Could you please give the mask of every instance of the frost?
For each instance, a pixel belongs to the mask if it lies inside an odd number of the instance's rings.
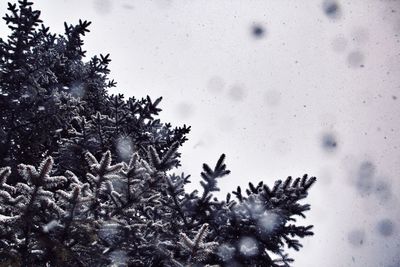
[[[64,34],[51,33],[42,23],[39,12],[31,1],[22,0],[8,5],[8,11],[4,18],[11,34],[0,40],[2,58],[0,62],[1,75],[0,84],[2,119],[0,137],[0,227],[1,237],[0,266],[169,266],[173,267],[192,266],[274,266],[272,255],[287,248],[300,249],[300,238],[312,235],[311,226],[296,226],[296,219],[303,216],[310,206],[297,203],[305,197],[316,178],[306,176],[296,179],[279,180],[271,188],[261,182],[244,189],[239,188],[221,200],[213,195],[220,190],[218,182],[230,173],[225,163],[225,154],[221,155],[215,165],[203,164],[200,184],[197,190],[190,191],[186,186],[190,181],[190,175],[176,172],[181,163],[181,146],[186,142],[190,127],[186,126],[176,127],[159,119],[161,99],[126,97],[121,94],[111,95],[108,89],[117,85],[109,76],[110,55],[100,55],[87,58],[83,47],[84,37],[89,30],[90,22],[79,20],[76,25],[65,24]],[[242,86],[233,85],[226,96],[236,101],[244,100],[247,94]],[[112,0],[95,0],[94,4],[97,12],[108,12],[112,4]],[[224,81],[218,79],[211,83],[210,90],[216,93],[224,91]],[[280,265],[287,266],[293,261],[285,255],[276,256]],[[187,103],[182,103],[181,112],[188,116],[191,111]],[[282,221],[274,225],[272,214],[277,214]],[[265,30],[254,28],[254,33],[260,37]],[[221,128],[233,127],[224,123]]]
[[[88,171],[86,178],[88,182],[83,183],[80,176],[68,171],[62,176],[51,176],[56,165],[52,157],[45,158],[39,166],[19,164],[19,173],[26,179],[14,187],[4,183],[11,174],[11,168],[3,168],[0,172],[0,197],[8,203],[12,203],[12,211],[19,216],[9,216],[1,214],[0,219],[3,223],[0,229],[4,231],[14,231],[24,237],[26,224],[32,224],[37,229],[42,229],[43,238],[51,238],[69,247],[73,244],[78,244],[73,249],[79,251],[84,248],[93,256],[84,262],[101,261],[105,257],[110,260],[112,266],[125,266],[130,264],[142,266],[141,259],[136,262],[133,255],[139,254],[145,260],[162,259],[180,264],[176,266],[195,266],[205,261],[218,258],[221,262],[243,264],[238,259],[253,259],[262,251],[267,251],[266,244],[277,238],[281,238],[282,232],[286,234],[286,241],[296,248],[298,241],[287,236],[292,237],[299,233],[304,236],[311,234],[310,227],[284,228],[280,222],[279,210],[269,212],[264,203],[269,202],[279,206],[279,201],[290,197],[295,199],[315,181],[305,176],[292,182],[291,178],[276,183],[272,190],[266,186],[249,184],[248,197],[244,198],[239,187],[235,193],[240,203],[236,203],[228,196],[225,202],[220,202],[210,194],[219,190],[215,180],[229,174],[222,155],[213,169],[204,163],[201,184],[204,191],[200,196],[197,190],[185,195],[184,186],[189,180],[189,176],[170,174],[160,170],[168,169],[165,165],[174,164],[177,145],[160,155],[152,146],[146,158],[134,153],[128,163],[113,164],[112,152],[106,151],[99,159],[89,152],[85,154]],[[242,232],[249,233],[257,231],[257,235],[240,237]],[[209,223],[200,224],[193,218],[202,218]],[[213,234],[216,228],[221,233],[217,237]],[[35,242],[35,236],[32,232],[29,237]],[[187,229],[183,225],[190,225],[192,229]],[[47,250],[43,250],[43,255],[47,255]],[[176,253],[177,258],[169,258]],[[284,257],[282,261],[291,261]],[[42,248],[39,242],[37,248]],[[10,243],[17,242],[9,239]],[[292,208],[281,206],[289,210]],[[114,187],[116,180],[118,185]]]
[[[12,223],[16,221],[16,220],[20,218],[17,216],[7,216],[0,214],[0,222],[4,224]]]

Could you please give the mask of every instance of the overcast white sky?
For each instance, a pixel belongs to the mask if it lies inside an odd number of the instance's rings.
[[[155,0],[151,1],[117,0],[35,0],[35,6],[42,11],[42,17],[53,32],[63,32],[63,21],[75,24],[80,18],[92,21],[91,30],[86,39],[85,47],[89,55],[110,53],[112,58],[111,75],[119,84],[115,92],[138,97],[149,95],[154,98],[163,96],[161,120],[178,125],[187,124],[193,127],[188,141],[183,148],[182,171],[192,174],[194,185],[198,183],[202,162],[214,164],[222,152],[227,154],[227,163],[233,174],[220,182],[223,192],[232,191],[236,186],[263,180],[269,184],[290,175],[297,177],[307,173],[319,179],[308,200],[313,207],[306,222],[315,224],[315,236],[302,241],[306,247],[299,253],[290,252],[296,259],[294,266],[309,267],[363,266],[367,267],[384,266],[389,267],[400,266],[400,211],[399,204],[400,180],[399,125],[400,105],[400,6],[398,1],[369,0],[337,1],[337,13],[327,15],[323,10],[330,6],[320,0],[202,1]],[[254,27],[260,27],[265,32],[257,37],[253,33]],[[6,1],[0,1],[0,13],[5,13]],[[2,24],[0,30],[5,32]]]

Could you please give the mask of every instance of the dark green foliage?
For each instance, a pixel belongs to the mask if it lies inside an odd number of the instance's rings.
[[[207,264],[254,266],[287,266],[292,260],[284,252],[284,246],[298,250],[301,246],[297,239],[310,235],[312,226],[298,226],[294,224],[296,216],[304,216],[303,212],[309,210],[309,206],[298,204],[298,200],[304,198],[315,179],[305,176],[294,181],[289,177],[284,182],[278,181],[272,189],[260,183],[257,187],[250,185],[246,197],[241,195],[240,188],[235,192],[239,201],[230,200],[230,194],[225,202],[214,198],[210,192],[219,190],[215,180],[229,172],[225,167],[222,155],[213,171],[206,163],[202,174],[208,182],[202,184],[204,189],[200,197],[197,191],[186,194],[183,186],[189,182],[189,177],[184,175],[167,174],[162,166],[150,158],[144,159],[136,152],[128,163],[112,164],[112,154],[107,150],[99,160],[88,151],[85,156],[89,171],[84,178],[68,171],[62,176],[51,176],[54,171],[53,159],[49,157],[42,162],[38,169],[30,165],[19,164],[18,169],[24,181],[12,186],[6,182],[12,171],[8,168],[0,169],[0,246],[1,264],[14,260],[16,265],[43,265],[47,263],[53,266],[75,265],[80,266],[106,266],[116,262],[115,255],[121,255],[124,266],[203,266]],[[170,159],[176,158],[176,151],[168,154]],[[170,160],[169,167],[175,166]]]
[[[32,164],[37,162],[49,155],[55,155],[58,161],[81,173],[85,173],[80,168],[83,153],[89,151],[97,155],[108,150],[116,152],[119,138],[125,138],[143,153],[147,153],[146,146],[153,145],[158,152],[166,152],[176,141],[181,145],[186,139],[185,135],[189,132],[189,127],[174,128],[169,124],[165,124],[154,118],[160,110],[158,106],[162,98],[153,102],[149,97],[138,100],[133,97],[125,101],[123,95],[108,95],[107,90],[117,84],[108,78],[110,60],[109,55],[94,56],[88,62],[84,62],[85,52],[82,48],[83,42],[82,37],[87,33],[90,22],[80,20],[77,26],[65,24],[65,35],[52,35],[39,18],[41,12],[32,10],[32,3],[24,0],[19,2],[19,7],[15,4],[8,4],[9,13],[4,18],[12,33],[6,40],[0,39],[0,165],[8,165],[14,167],[21,162]]]
[[[53,35],[41,23],[39,11],[34,11],[30,2],[23,0],[17,5],[9,4],[9,13],[4,18],[12,31],[6,41],[0,41],[0,266],[248,266],[288,266],[293,261],[285,252],[285,248],[301,249],[299,238],[312,235],[311,226],[298,226],[296,217],[303,217],[310,206],[298,202],[306,197],[315,179],[307,177],[277,181],[272,189],[262,182],[242,190],[239,186],[234,193],[236,200],[229,193],[224,201],[213,196],[219,189],[217,181],[230,173],[224,162],[225,155],[221,156],[214,168],[204,163],[200,183],[202,191],[185,192],[185,185],[190,182],[190,176],[171,172],[180,164],[179,147],[185,142],[189,127],[173,128],[157,119],[161,97],[153,101],[148,97],[140,99],[130,98],[125,100],[123,95],[110,95],[107,90],[117,84],[108,79],[110,56],[93,57],[84,63],[83,38],[91,22],[81,21],[75,26],[65,24],[65,35]]]

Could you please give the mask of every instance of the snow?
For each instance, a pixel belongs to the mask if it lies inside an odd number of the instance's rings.
[[[61,226],[57,220],[53,220],[51,221],[45,225],[43,226],[43,230],[46,234],[47,233],[53,230],[57,227]]]
[[[128,161],[134,152],[133,149],[133,144],[132,140],[128,137],[119,137],[117,140],[117,151],[118,155],[122,160],[127,161]]]
[[[224,261],[228,261],[231,260],[234,255],[236,248],[228,244],[223,244],[218,248],[218,252],[217,253],[220,258]]]
[[[269,212],[265,212],[259,219],[258,221],[258,225],[263,232],[265,233],[269,233],[273,231],[278,225],[279,221],[279,216],[273,213]]]
[[[249,257],[256,256],[254,255],[258,254],[258,247],[257,242],[254,238],[248,237],[243,237],[239,242],[239,249],[242,255]]]
[[[116,250],[112,252],[111,252],[109,256],[109,257],[111,261],[111,266],[119,267],[122,266],[127,266],[127,259],[128,261],[127,253],[121,250]]]

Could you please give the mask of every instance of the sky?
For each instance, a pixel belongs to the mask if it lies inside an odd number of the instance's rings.
[[[151,1],[124,0],[34,0],[35,7],[42,11],[42,18],[53,32],[63,33],[64,21],[74,24],[80,19],[92,21],[91,31],[85,38],[85,48],[89,56],[111,53],[111,75],[119,84],[111,93],[123,93],[127,96],[162,98],[160,119],[177,126],[185,124],[192,127],[188,142],[182,147],[182,166],[179,170],[192,175],[191,189],[198,187],[202,163],[215,164],[221,153],[227,154],[226,162],[232,174],[220,181],[221,195],[252,182],[263,181],[271,186],[276,179],[301,176],[306,173],[318,179],[307,200],[313,208],[300,224],[314,224],[315,236],[303,239],[304,248],[299,252],[289,251],[296,260],[294,266],[306,267],[335,266],[400,267],[400,209],[399,203],[400,181],[399,125],[400,105],[400,1],[388,0],[355,0],[351,1],[295,0],[230,1],[226,0],[204,1],[155,0]],[[6,1],[0,1],[0,10],[4,14],[6,10]],[[1,32],[6,32],[5,25],[0,25]]]

